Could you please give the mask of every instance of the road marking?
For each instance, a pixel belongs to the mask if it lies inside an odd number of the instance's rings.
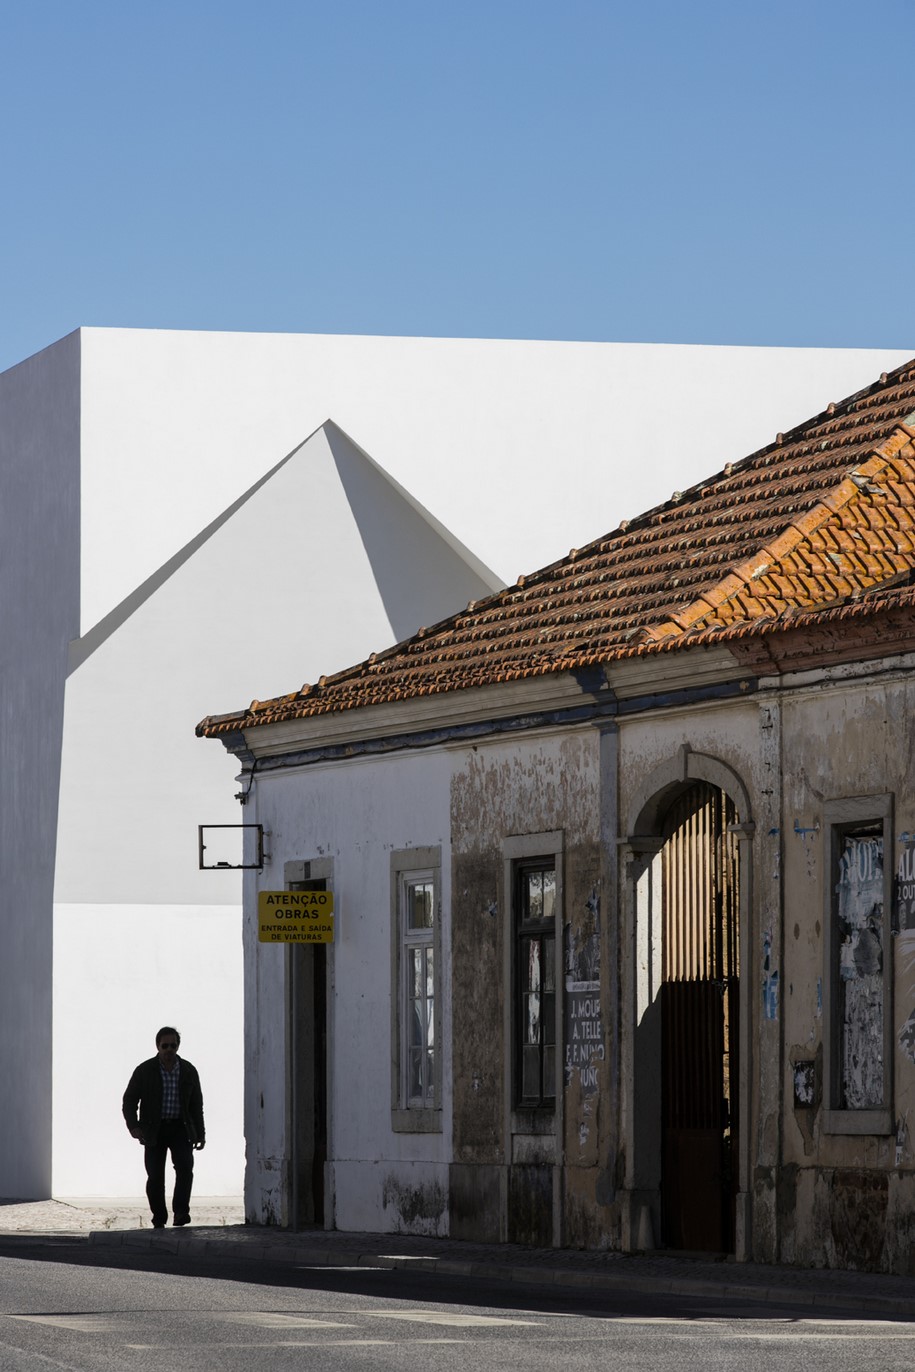
[[[324,1264],[310,1265],[301,1265],[296,1265],[295,1271],[326,1273],[355,1272],[374,1274],[388,1273],[391,1269],[364,1265],[328,1265]]]
[[[700,1329],[710,1331],[723,1337],[770,1339],[783,1339],[801,1336],[810,1339],[823,1337],[864,1339],[878,1337],[915,1338],[915,1331],[910,1333],[900,1332],[899,1321],[876,1319],[799,1319],[788,1316],[769,1318],[757,1312],[749,1323],[765,1324],[766,1328],[757,1330],[738,1327],[748,1321],[746,1316],[737,1317],[733,1315],[694,1318],[686,1315],[669,1317],[625,1316],[597,1312],[595,1316],[615,1325],[655,1325],[680,1326],[685,1334]]]
[[[529,1326],[539,1327],[543,1322],[523,1319],[421,1310],[412,1311],[380,1311],[371,1312],[373,1318],[400,1319],[422,1323],[461,1327]]]
[[[915,1333],[881,1331],[878,1337],[873,1331],[865,1332],[813,1330],[805,1331],[801,1329],[794,1332],[779,1332],[771,1333],[764,1331],[757,1332],[736,1330],[728,1336],[736,1340],[752,1340],[760,1342],[790,1341],[796,1343],[803,1341],[813,1342],[832,1341],[867,1341],[873,1343],[876,1336],[882,1342],[911,1340],[915,1339]]]
[[[798,1324],[809,1326],[835,1329],[836,1327],[878,1329],[894,1330],[899,1328],[899,1322],[895,1320],[859,1317],[855,1318],[830,1319],[810,1317],[799,1321],[795,1320],[786,1320],[785,1323]]]
[[[242,1342],[197,1344],[184,1346],[196,1352],[205,1350],[222,1349],[313,1348],[386,1346],[391,1347],[402,1347],[406,1345],[452,1345],[472,1342],[468,1340],[441,1337],[437,1338],[401,1339],[277,1340],[246,1343]],[[177,1351],[180,1346],[174,1343],[166,1344],[139,1344],[132,1343],[122,1345],[126,1349],[137,1351]]]
[[[13,1354],[19,1357],[27,1356],[30,1361],[36,1361],[51,1368],[58,1369],[58,1372],[81,1372],[80,1368],[68,1362],[64,1362],[46,1355],[32,1351],[26,1352],[21,1346],[0,1342],[0,1350],[11,1350]],[[7,1366],[6,1362],[2,1362],[1,1366]]]
[[[118,1326],[118,1319],[106,1314],[87,1314],[28,1315],[17,1314],[9,1315],[8,1318],[51,1327],[57,1327],[77,1332],[102,1334],[115,1332]]]
[[[311,1317],[294,1313],[268,1312],[231,1312],[215,1317],[244,1324],[251,1324],[266,1328],[282,1329],[286,1328],[345,1329],[354,1327],[351,1323]]]
[[[649,1325],[669,1325],[684,1326],[688,1328],[707,1326],[713,1327],[723,1322],[716,1318],[691,1318],[687,1316],[656,1317],[648,1316],[626,1316],[611,1314],[603,1315],[599,1311],[597,1317],[616,1324]],[[589,1314],[589,1318],[595,1317]]]

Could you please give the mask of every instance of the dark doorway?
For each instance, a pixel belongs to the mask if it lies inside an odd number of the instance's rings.
[[[734,805],[723,792],[704,782],[696,782],[680,795],[666,815],[662,855],[663,917],[661,1004],[662,1016],[662,1187],[661,1210],[664,1245],[677,1249],[732,1252],[735,1245],[735,1202],[737,1185],[739,1072],[738,844],[728,827],[738,822]]]
[[[291,1144],[290,1208],[292,1228],[323,1227],[325,1218],[325,1198],[324,1177],[327,1154],[327,959],[325,945],[290,945],[289,1012],[290,1072],[288,1109]],[[305,879],[286,883],[289,890],[325,890],[328,883],[323,879]]]

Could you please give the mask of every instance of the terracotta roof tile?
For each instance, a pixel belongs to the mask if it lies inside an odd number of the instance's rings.
[[[757,634],[802,615],[834,615],[839,604],[854,618],[859,599],[915,569],[915,360],[747,458],[588,545],[480,602],[347,670],[274,700],[254,703],[233,715],[204,719],[197,732],[212,736],[256,725],[504,682],[695,644]]]

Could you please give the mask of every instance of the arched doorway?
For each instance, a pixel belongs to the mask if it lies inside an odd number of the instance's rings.
[[[661,816],[661,1222],[664,1246],[689,1250],[734,1251],[739,1129],[740,998],[739,993],[739,847],[734,828],[739,818],[732,798],[708,781],[694,781],[681,791]]]
[[[725,761],[683,745],[672,758],[645,774],[627,805],[623,909],[629,912],[632,956],[623,966],[622,993],[633,1014],[621,1024],[623,1087],[622,1137],[626,1153],[623,1243],[629,1251],[652,1245],[710,1251],[733,1251],[740,1261],[751,1253],[749,1093],[753,1072],[754,1001],[746,995],[751,943],[753,820],[749,794],[738,774]]]

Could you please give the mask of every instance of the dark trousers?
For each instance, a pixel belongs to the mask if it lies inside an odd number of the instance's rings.
[[[172,1212],[174,1217],[188,1216],[193,1176],[193,1149],[181,1120],[166,1120],[160,1124],[156,1143],[145,1147],[145,1163],[147,1176],[146,1193],[152,1214],[153,1223],[166,1223],[168,1216],[165,1197],[165,1169],[167,1156],[170,1151],[175,1173],[175,1182],[172,1200]]]

